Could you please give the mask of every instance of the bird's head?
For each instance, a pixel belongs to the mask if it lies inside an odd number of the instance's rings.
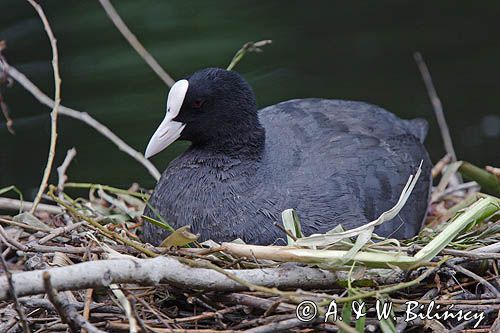
[[[149,158],[163,150],[178,139],[191,141],[195,145],[204,145],[216,142],[220,144],[237,140],[256,127],[259,127],[254,93],[246,81],[237,72],[216,68],[208,68],[196,72],[190,76],[176,82],[169,91],[165,117],[153,135],[146,149],[145,156]]]

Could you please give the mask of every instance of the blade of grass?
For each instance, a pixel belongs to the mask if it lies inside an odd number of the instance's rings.
[[[297,214],[294,209],[287,209],[282,212],[282,220],[285,230],[288,230],[295,238],[295,239],[303,237],[301,230],[301,225],[300,220]],[[294,245],[295,241],[293,238],[287,235],[287,241],[288,245]]]
[[[484,198],[481,198],[470,206],[462,213],[455,218],[448,226],[425,246],[415,254],[415,259],[422,262],[431,260],[433,258],[443,249],[464,229],[472,223],[483,220],[491,216],[495,213],[500,210],[500,203],[499,199],[492,197],[488,197]]]

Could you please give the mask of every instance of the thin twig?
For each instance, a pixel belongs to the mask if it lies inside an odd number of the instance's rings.
[[[431,174],[433,179],[434,178],[435,178],[442,173],[446,166],[450,164],[451,160],[451,156],[448,154],[445,155],[445,156],[438,161],[432,169]]]
[[[6,121],[6,125],[9,132],[14,135],[15,133],[13,126],[13,121],[10,115],[9,109],[0,90],[0,108],[3,114]],[[5,83],[8,87],[12,81],[7,74],[5,70],[2,70],[2,73],[0,73],[0,85]],[[6,47],[6,43],[4,40],[0,40],[0,64],[4,65],[5,59],[3,55],[2,56],[2,52]],[[4,67],[6,66],[1,66]]]
[[[130,30],[121,18],[109,0],[99,0],[106,13],[116,27],[127,41],[166,85],[170,87],[175,83],[174,79],[168,74],[165,71],[158,63],[154,58],[144,47]]]
[[[62,235],[69,232],[74,229],[86,224],[88,222],[77,222],[79,223],[74,223],[70,225],[64,227],[60,227],[52,230],[48,235],[42,238],[38,241],[38,244],[43,244],[53,239],[54,238]]]
[[[51,45],[52,51],[52,63],[54,75],[54,84],[55,88],[54,99],[54,105],[51,114],[51,135],[49,153],[47,162],[39,190],[35,198],[33,206],[29,212],[34,213],[47,186],[54,160],[57,141],[57,121],[61,96],[60,90],[61,86],[61,80],[59,72],[57,43],[47,18],[43,10],[39,4],[33,0],[27,0],[33,7],[36,10],[42,21]]]
[[[65,202],[61,200],[53,193],[54,187],[51,185],[48,195],[54,199],[58,204],[62,206],[66,209],[73,215],[87,222],[91,225],[97,229],[105,236],[115,241],[118,241],[135,249],[145,254],[150,257],[154,257],[159,255],[144,247],[138,243],[123,237],[111,231],[97,222],[91,218],[79,212],[73,207],[69,205]]]
[[[62,164],[57,168],[58,176],[58,184],[57,189],[61,196],[63,194],[62,193],[64,189],[64,185],[66,182],[68,178],[66,174],[66,172],[72,160],[76,155],[76,148],[72,148],[67,151],[67,152],[66,156]]]
[[[450,262],[449,261],[446,265],[457,271],[477,281],[482,284],[493,293],[496,297],[496,298],[500,298],[500,291],[496,288],[489,282],[485,280],[485,279],[470,271],[463,267]]]
[[[448,126],[445,117],[443,109],[442,104],[438,96],[432,80],[432,78],[427,66],[422,56],[419,52],[414,53],[414,58],[420,71],[423,80],[427,90],[430,99],[433,106],[438,123],[441,133],[446,152],[449,154],[453,162],[457,161],[457,159]]]
[[[134,149],[114,133],[107,127],[95,119],[87,113],[83,112],[61,105],[59,108],[59,114],[73,118],[83,122],[94,129],[113,143],[121,150],[143,165],[156,180],[159,180],[161,175],[157,168],[150,161],[145,158],[143,154]],[[45,94],[22,73],[20,72],[14,67],[4,62],[0,62],[0,70],[6,71],[10,77],[16,81],[29,92],[42,104],[52,108],[55,103],[52,99]]]
[[[495,167],[491,166],[486,166],[485,169],[489,172],[493,174],[498,178],[498,182],[500,183],[500,168]]]
[[[272,43],[272,40],[260,40],[262,41],[254,42],[248,42],[246,43],[236,52],[227,68],[228,71],[233,70],[235,66],[239,63],[248,52],[262,52],[261,48],[267,45]]]
[[[15,132],[13,128],[13,121],[11,117],[10,118],[10,114],[8,106],[5,101],[0,91],[0,110],[1,108],[3,114],[6,121],[6,126],[9,132],[13,135],[15,135]]]
[[[14,307],[20,318],[20,323],[22,328],[25,333],[29,333],[31,332],[26,316],[22,307],[19,302],[14,284],[12,278],[12,274],[8,268],[7,264],[0,250],[0,261],[3,267],[4,272],[7,278],[8,283],[9,287],[9,292],[12,299],[14,303]]]

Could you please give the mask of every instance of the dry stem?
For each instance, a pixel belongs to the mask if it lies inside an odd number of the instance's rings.
[[[46,188],[51,172],[55,155],[57,140],[57,121],[61,96],[60,92],[61,82],[59,71],[57,43],[47,18],[43,10],[39,4],[33,0],[28,0],[29,3],[35,8],[42,21],[51,45],[52,51],[52,63],[54,74],[54,83],[55,87],[54,104],[51,114],[51,138],[48,159],[40,186],[39,190],[35,198],[34,203],[30,211],[32,213],[34,213]]]
[[[445,117],[443,109],[442,104],[438,96],[431,77],[430,73],[426,64],[422,56],[419,52],[414,53],[414,58],[420,71],[430,99],[434,109],[435,113],[440,129],[446,152],[449,154],[453,162],[457,161],[457,159]]]
[[[96,120],[86,112],[82,112],[62,105],[59,108],[59,114],[73,118],[83,122],[94,129],[115,144],[119,149],[127,154],[143,165],[156,180],[159,180],[161,175],[157,168],[139,152],[134,149],[104,125]],[[20,72],[14,67],[4,62],[0,62],[0,69],[6,71],[10,77],[16,81],[35,97],[40,103],[49,107],[54,108],[55,102],[45,94],[22,73]]]
[[[169,74],[167,74],[154,58],[144,47],[126,25],[110,2],[109,0],[99,0],[106,13],[113,23],[123,36],[129,43],[134,49],[143,59],[158,76],[167,86],[171,87],[175,82]]]

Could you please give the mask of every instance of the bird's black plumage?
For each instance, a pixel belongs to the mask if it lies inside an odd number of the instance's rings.
[[[415,172],[423,159],[422,174],[410,198],[398,217],[378,227],[375,231],[380,235],[401,238],[413,237],[420,229],[428,206],[431,162],[422,143],[427,131],[425,120],[402,120],[380,107],[360,102],[320,99],[300,99],[283,102],[257,111],[254,95],[247,83],[235,72],[212,68],[200,71],[187,78],[189,85],[181,110],[174,120],[186,124],[180,138],[192,141],[191,148],[168,165],[153,193],[149,203],[175,228],[190,224],[194,233],[200,233],[202,240],[230,241],[238,237],[249,243],[269,244],[286,235],[272,223],[280,221],[282,210],[295,208],[301,218],[302,230],[306,235],[325,232],[340,224],[347,229],[362,225],[376,218],[395,204],[409,176]],[[144,240],[156,245],[166,236],[166,232],[147,222],[144,226]],[[155,218],[155,213],[147,207],[145,214]]]

